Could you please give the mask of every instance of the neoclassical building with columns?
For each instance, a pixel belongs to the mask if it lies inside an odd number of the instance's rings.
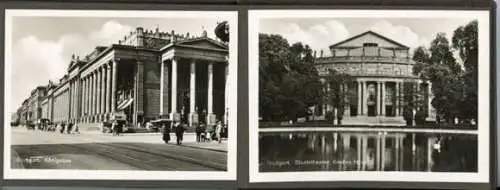
[[[136,126],[150,120],[160,117],[166,117],[191,124],[202,122],[213,124],[218,121],[226,123],[228,113],[227,93],[228,57],[229,51],[227,42],[216,39],[209,38],[206,31],[196,36],[188,33],[179,35],[175,31],[163,32],[158,29],[148,30],[138,27],[127,35],[121,40],[108,46],[97,46],[94,51],[83,57],[73,55],[65,74],[58,82],[49,82],[46,95],[42,101],[42,116],[57,123],[77,123],[93,125],[109,120],[113,113],[124,111],[128,121]]]
[[[427,120],[435,120],[435,109],[431,106],[432,95],[431,90],[432,84],[429,82],[413,74],[412,71],[415,62],[411,59],[408,47],[389,38],[381,35],[372,31],[368,31],[342,41],[330,46],[331,56],[327,57],[323,57],[323,52],[320,52],[320,56],[315,59],[315,64],[320,76],[327,76],[332,68],[339,72],[348,74],[354,78],[354,82],[350,84],[345,84],[348,94],[342,121],[343,124],[352,125],[360,124],[364,125],[377,124],[387,124],[402,125],[406,124],[403,116],[405,107],[410,101],[419,103],[416,108],[426,112]],[[329,111],[335,112],[332,106],[325,104],[317,107],[315,115],[323,116]],[[327,84],[326,91],[331,87]],[[416,92],[413,94],[407,94],[410,92]]]

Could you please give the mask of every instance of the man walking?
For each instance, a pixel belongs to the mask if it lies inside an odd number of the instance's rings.
[[[201,124],[197,125],[195,130],[196,132],[196,140],[198,143],[201,142],[201,137],[202,129],[204,124],[203,123],[199,123]]]
[[[219,120],[216,126],[215,133],[216,133],[216,137],[219,143],[221,143],[222,138],[221,137],[222,130],[222,126],[220,121]]]
[[[177,144],[180,145],[182,144],[183,139],[183,135],[185,128],[184,124],[177,123],[177,126],[175,130],[176,130]]]

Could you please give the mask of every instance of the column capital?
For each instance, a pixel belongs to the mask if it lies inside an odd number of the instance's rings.
[[[176,60],[174,61],[179,61],[181,57],[177,56],[173,56],[167,60],[173,61]]]

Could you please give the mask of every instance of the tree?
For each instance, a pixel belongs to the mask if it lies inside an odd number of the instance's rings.
[[[264,121],[274,121],[295,120],[299,117],[309,116],[308,108],[321,102],[322,93],[321,88],[322,88],[317,71],[314,67],[313,60],[309,57],[312,55],[309,46],[298,43],[290,46],[285,38],[279,35],[259,34],[259,79],[260,91],[259,98],[259,111]]]
[[[464,85],[464,99],[460,110],[462,118],[466,118],[477,119],[477,94],[478,86],[477,82],[478,64],[478,37],[477,20],[469,22],[466,26],[461,26],[456,29],[453,36],[452,41],[452,47],[459,51],[460,58],[463,63],[465,71],[462,76],[463,81]]]
[[[432,91],[434,98],[431,103],[436,110],[438,114],[443,115],[445,119],[451,122],[454,118],[460,115],[459,111],[464,98],[464,92],[463,71],[461,67],[453,56],[451,49],[451,46],[444,33],[438,33],[431,43],[429,48],[430,56],[428,60],[424,50],[416,50],[413,59],[417,61],[427,62],[423,68],[414,68],[414,73],[419,73],[421,77],[430,80],[432,83]]]
[[[428,52],[425,47],[421,46],[419,46],[414,50],[412,60],[415,61],[415,64],[412,71],[414,75],[420,75],[422,70],[426,67],[431,63],[430,56]]]
[[[326,92],[325,101],[335,109],[337,109],[337,115],[335,116],[340,123],[343,117],[343,116],[347,102],[347,98],[355,95],[353,93],[352,95],[348,89],[348,86],[353,83],[353,79],[349,74],[341,73],[333,69],[330,69],[327,76],[325,78],[325,87],[330,87],[328,91]]]
[[[447,38],[445,33],[438,33],[434,40],[431,42],[431,46],[430,49],[431,55],[430,60],[432,64],[443,64],[447,66],[452,72],[452,74],[456,75],[460,74],[462,70],[461,69],[460,65],[458,65],[451,51],[450,44]]]

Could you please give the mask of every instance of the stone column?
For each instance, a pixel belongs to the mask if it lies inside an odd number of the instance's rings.
[[[171,80],[172,84],[171,85],[171,114],[170,118],[171,118],[176,121],[179,121],[180,118],[179,117],[177,105],[177,100],[178,96],[177,91],[177,85],[178,83],[177,78],[177,74],[178,70],[177,67],[177,63],[179,60],[178,58],[174,57],[171,61],[171,70],[172,68],[171,75],[172,79]]]
[[[191,64],[190,62],[190,107],[189,122],[189,126],[193,126],[193,124],[198,123],[197,113],[196,106],[196,64],[195,60],[192,60]]]
[[[381,109],[381,83],[379,80],[377,83],[377,92],[376,97],[377,95],[376,110],[377,108],[376,113],[376,115],[379,116],[381,115],[381,111],[380,113]]]
[[[91,83],[92,79],[91,72],[87,77],[87,93],[86,108],[87,118],[87,122],[90,122],[91,110],[91,97],[92,87]]]
[[[144,62],[141,60],[137,60],[137,65],[136,82],[135,91],[134,89],[135,96],[134,107],[135,111],[135,115],[133,119],[133,123],[136,127],[138,123],[139,122],[143,122],[138,120],[140,115],[141,117],[144,113],[144,79]]]
[[[358,81],[357,80],[358,97],[357,95],[358,99],[357,97],[358,107],[357,105],[358,111],[357,109],[358,114],[356,115],[361,116],[362,114],[362,87],[361,89],[362,85],[362,82]]]
[[[101,108],[102,104],[101,106],[102,99],[101,95],[102,91],[102,73],[100,68],[97,68],[97,83],[96,88],[97,86],[96,101],[96,117],[98,121],[100,120]]]
[[[396,82],[396,86],[395,95],[395,116],[399,116],[400,115],[399,110],[400,112],[400,104],[399,106],[400,102],[400,95],[401,97],[400,90],[400,82]]]
[[[73,105],[72,109],[73,113],[73,122],[77,123],[76,122],[77,118],[78,119],[77,115],[78,111],[78,100],[77,102],[78,95],[77,97],[78,93],[78,89],[77,87],[78,83],[77,78],[76,76],[73,80]]]
[[[386,94],[386,87],[385,82],[382,82],[382,89],[381,100],[382,112],[382,116],[386,116],[386,98],[385,100]]]
[[[329,85],[331,85],[328,81],[326,87],[327,85],[326,89],[327,88],[326,90],[329,97],[330,96],[331,86]],[[332,111],[333,112],[331,105],[330,106],[327,102],[325,105],[326,105],[326,109],[327,113],[328,111]]]
[[[73,104],[72,100],[73,90],[73,83],[71,79],[68,83],[69,83],[69,85],[67,95],[68,98],[66,106],[67,104],[68,108],[66,111],[66,113],[68,117],[66,119],[67,121],[71,121],[72,117],[72,113]],[[37,111],[35,111],[36,117],[34,118],[38,118]]]
[[[368,97],[367,86],[367,81],[362,81],[363,85],[363,94],[362,101],[363,111],[363,115],[367,116],[368,112],[368,108],[367,101]]]
[[[94,94],[95,88],[94,90],[95,82],[94,84],[95,77],[93,72],[91,73],[90,74],[90,85],[89,104],[89,112],[90,122],[92,122],[92,120],[94,113],[94,98],[95,100]]]
[[[115,112],[116,110],[116,100],[117,82],[117,72],[119,60],[114,60],[114,61],[112,64],[112,78],[111,80],[112,84],[111,97],[111,112]]]
[[[84,79],[83,77],[83,94],[82,98],[83,102],[83,110],[82,114],[85,120],[86,123],[87,121],[87,113],[88,115],[87,106],[87,101],[89,96],[88,95],[88,89],[89,87],[88,78],[86,75]]]
[[[348,117],[352,116],[350,114],[351,112],[350,113],[351,106],[350,108],[351,103],[348,96],[345,96],[344,99],[345,102],[344,117]],[[348,94],[349,90],[349,88],[348,84],[343,84],[343,86],[344,94]]]
[[[75,81],[76,87],[75,85],[76,90],[75,97],[75,116],[77,121],[80,122],[81,116],[81,108],[80,110],[81,104],[81,83],[79,77],[80,76],[78,76]]]
[[[168,74],[168,67],[164,61],[163,61],[159,64],[161,64],[160,79],[160,115],[163,115],[167,113],[168,111],[168,81],[169,83]]]
[[[213,63],[209,63],[208,66],[208,92],[207,97],[208,95],[207,109],[208,107],[207,112],[208,112],[206,124],[214,124],[215,121],[214,120],[215,118],[213,110]]]
[[[100,111],[101,115],[101,121],[104,121],[105,117],[105,113],[106,103],[105,103],[107,98],[106,95],[106,78],[110,76],[106,76],[106,70],[104,66],[101,66],[101,83],[100,81],[101,87],[101,101],[100,105],[101,107]]]
[[[106,65],[106,72],[107,70],[106,79],[107,80],[106,83],[107,83],[106,88],[106,108],[106,112],[109,116],[111,104],[111,83],[112,79],[111,72],[111,65],[107,64],[109,65]]]
[[[83,119],[84,119],[84,113],[85,113],[84,109],[85,103],[84,105],[85,91],[85,78],[81,78],[79,79],[81,83],[81,93],[79,94],[80,98],[79,103],[80,105],[79,110],[80,108],[80,118]]]
[[[98,98],[99,90],[99,73],[97,69],[94,72],[95,79],[94,80],[94,100],[93,104],[94,112],[93,110],[94,116],[94,122],[97,122],[98,116],[97,118],[98,112]]]

